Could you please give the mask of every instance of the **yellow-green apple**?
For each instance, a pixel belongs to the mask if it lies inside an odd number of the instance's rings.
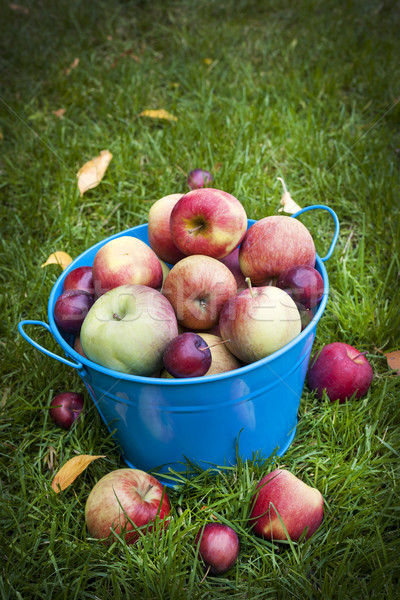
[[[237,533],[229,526],[225,524],[213,522],[207,524],[201,528],[196,537],[195,544],[199,546],[199,553],[207,570],[213,575],[222,574],[229,570],[235,563],[238,557],[240,548],[239,539]]]
[[[323,347],[311,360],[307,375],[307,382],[310,389],[316,392],[317,398],[322,398],[324,389],[331,402],[337,400],[341,403],[353,396],[358,399],[366,394],[372,382],[373,376],[373,370],[365,355],[352,346],[341,342],[333,342]]]
[[[163,277],[162,266],[155,252],[144,242],[132,236],[120,236],[109,241],[98,250],[95,256],[92,269],[95,292],[97,297],[118,286],[128,284],[139,284],[148,286],[156,289],[161,287]]]
[[[222,309],[219,322],[221,335],[223,339],[229,340],[226,344],[229,350],[237,357],[245,363],[251,363],[267,356],[278,350],[295,338],[301,331],[301,318],[295,303],[287,293],[275,286],[263,286],[252,288],[250,284],[248,289],[242,291],[228,301]]]
[[[172,210],[170,218],[170,228],[174,244],[186,255],[194,255],[203,254],[219,259],[229,254],[242,241],[247,229],[247,217],[243,205],[233,196],[227,192],[211,188],[203,188],[190,191],[179,199]]]
[[[307,228],[296,218],[278,215],[263,218],[252,225],[248,230],[241,245],[239,253],[239,261],[240,267],[245,277],[249,277],[254,285],[265,285],[271,277],[275,277],[294,266],[301,265],[315,266],[316,252],[313,239]]]
[[[150,208],[148,216],[148,236],[150,246],[160,259],[170,264],[175,264],[179,260],[185,256],[176,246],[172,240],[170,228],[170,216],[173,208],[183,194],[170,194],[156,201]]]
[[[128,545],[134,542],[140,537],[139,528],[144,533],[151,531],[158,521],[163,526],[168,525],[168,516],[170,512],[170,502],[165,487],[154,477],[139,469],[122,468],[110,472],[101,478],[92,489],[87,499],[85,507],[85,518],[89,535],[106,543],[115,540],[115,535],[123,538]]]
[[[204,330],[214,326],[218,321],[221,309],[227,300],[237,292],[237,286],[234,276],[228,268],[218,260],[205,255],[191,255],[183,259],[174,265],[165,280],[163,287],[163,293],[170,302],[174,308],[179,324],[191,330]]]
[[[113,370],[136,375],[150,376],[162,367],[162,355],[167,345],[178,333],[177,321],[173,308],[167,299],[158,291],[147,286],[133,284],[116,287],[99,297],[87,315],[81,329],[80,340],[84,352],[89,359],[96,363]]]
[[[229,254],[225,257],[219,260],[224,264],[230,269],[234,276],[237,284],[238,292],[248,287],[246,283],[245,278],[240,268],[239,261],[239,247],[237,247]]]
[[[211,352],[211,356],[212,360],[211,365],[205,374],[205,376],[215,375],[221,373],[236,369],[242,366],[242,364],[228,349],[224,340],[219,336],[207,333],[200,332],[197,334],[205,341]],[[161,372],[161,378],[171,378],[174,377],[167,372],[164,368]]]
[[[323,497],[319,490],[308,485],[286,469],[276,469],[261,479],[257,486],[255,495],[253,497],[250,518],[250,524],[254,533],[258,536],[270,540],[286,540],[288,536],[292,541],[298,541],[306,528],[305,538],[308,539],[318,529],[323,519]]]

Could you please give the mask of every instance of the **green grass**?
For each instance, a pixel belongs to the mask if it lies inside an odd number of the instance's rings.
[[[0,436],[0,596],[5,599],[50,599],[202,598],[395,599],[399,597],[400,509],[399,474],[400,434],[399,378],[389,370],[383,352],[397,349],[400,343],[399,246],[400,233],[399,200],[400,121],[398,44],[399,4],[391,0],[365,2],[240,0],[159,1],[31,2],[17,3],[30,11],[13,10],[7,1],[0,5],[0,43],[1,345],[2,378]],[[19,336],[16,325],[23,318],[47,319],[47,300],[60,271],[57,266],[39,268],[52,251],[63,250],[74,256],[113,233],[146,222],[149,206],[165,194],[186,191],[186,172],[199,166],[213,171],[215,186],[238,196],[252,219],[277,213],[282,190],[277,177],[283,177],[295,200],[302,206],[319,203],[331,206],[339,216],[342,232],[332,258],[326,263],[331,287],[327,308],[318,326],[315,348],[340,340],[367,351],[376,376],[366,398],[341,405],[317,400],[305,387],[300,405],[298,430],[291,448],[278,462],[323,493],[326,519],[312,539],[298,544],[272,544],[254,537],[247,524],[254,485],[272,466],[256,458],[214,475],[202,471],[188,481],[184,476],[169,494],[173,508],[170,526],[162,535],[150,534],[131,547],[120,541],[107,548],[89,538],[84,521],[84,505],[94,482],[110,470],[125,466],[87,394],[85,418],[68,433],[56,428],[47,414],[52,395],[66,389],[85,391],[77,373],[36,351]],[[197,531],[213,514],[236,529],[242,542],[239,561],[225,576],[205,577],[193,544]],[[107,458],[95,462],[66,490],[56,496],[50,488],[53,472],[76,453],[105,454]],[[107,147],[114,155],[102,184],[80,198],[75,175],[81,165]],[[334,231],[329,215],[309,213],[302,220],[312,230],[320,256],[326,252]],[[163,108],[177,116],[178,122],[155,122],[137,115],[148,108]],[[57,346],[44,331],[35,330],[35,339],[56,352]],[[78,57],[79,65],[66,76],[65,70]],[[65,107],[63,120],[51,112]]]

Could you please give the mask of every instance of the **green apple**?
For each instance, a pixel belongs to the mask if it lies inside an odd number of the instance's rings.
[[[83,350],[88,358],[99,365],[121,372],[144,376],[150,376],[162,367],[162,355],[169,342],[178,335],[177,321],[172,305],[159,291],[144,285],[134,284],[118,286],[107,292],[98,298],[87,315],[81,328],[80,339]]]

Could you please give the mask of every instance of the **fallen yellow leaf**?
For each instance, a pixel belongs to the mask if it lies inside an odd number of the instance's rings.
[[[213,63],[213,59],[209,58],[205,58],[204,61],[205,64],[207,65],[211,65]]]
[[[64,108],[60,108],[60,109],[52,111],[52,115],[53,114],[59,118],[62,119],[66,111],[66,109]]]
[[[302,209],[292,198],[286,187],[284,180],[280,177],[276,178],[281,181],[284,191],[280,202],[283,208],[278,209],[278,212],[285,212],[290,214],[294,214]]]
[[[48,257],[48,258],[41,266],[42,268],[48,265],[52,264],[56,264],[60,265],[63,270],[71,263],[73,259],[72,259],[70,255],[63,251],[57,251],[53,253]]]
[[[152,118],[153,119],[162,119],[176,121],[179,119],[162,108],[157,110],[146,110],[140,113],[139,116]]]
[[[76,68],[79,64],[79,58],[76,57],[71,64],[71,65],[64,70],[64,73],[67,77],[71,72],[72,70]]]
[[[388,352],[390,353],[384,353],[388,363],[389,368],[395,371],[399,376],[400,374],[400,350],[396,350],[398,351]]]
[[[97,186],[101,181],[112,159],[112,153],[108,150],[102,150],[100,154],[83,165],[79,170],[77,174],[78,186],[81,196],[87,191]]]
[[[78,455],[66,462],[56,474],[51,485],[52,489],[57,493],[67,488],[88,466],[91,462],[99,458],[104,458],[104,455],[92,456],[94,455]]]

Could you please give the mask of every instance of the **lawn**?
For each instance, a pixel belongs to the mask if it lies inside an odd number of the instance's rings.
[[[400,435],[399,380],[383,354],[400,348],[399,240],[400,80],[398,45],[400,10],[396,1],[271,0],[77,1],[23,0],[0,5],[0,50],[1,338],[2,388],[0,398],[0,596],[5,599],[225,599],[397,599],[400,593],[400,486],[399,477]],[[47,300],[61,270],[58,264],[40,268],[50,254],[61,249],[74,258],[105,237],[146,222],[150,205],[167,194],[187,192],[187,173],[196,166],[212,171],[215,187],[237,196],[253,220],[279,213],[282,177],[298,205],[326,204],[337,212],[341,227],[338,243],[326,266],[330,284],[329,301],[316,331],[315,350],[333,341],[347,342],[367,354],[375,375],[366,397],[341,404],[318,399],[305,386],[301,399],[297,432],[290,449],[276,463],[323,493],[325,518],[319,530],[306,542],[278,544],[255,537],[247,523],[256,484],[272,467],[272,459],[258,456],[213,474],[201,470],[190,480],[183,475],[169,491],[173,514],[168,529],[146,535],[130,547],[119,540],[108,548],[90,538],[85,525],[84,504],[96,480],[125,464],[76,372],[35,350],[17,332],[21,319],[47,319]],[[241,545],[238,563],[223,576],[206,576],[194,543],[198,529],[215,517],[236,529]],[[68,432],[54,426],[47,409],[54,395],[66,389],[85,394],[85,416]],[[75,176],[80,166],[107,148],[114,156],[100,185],[80,196]],[[106,455],[89,466],[65,491],[55,495],[50,485],[56,471],[75,454]],[[319,255],[325,255],[333,235],[333,222],[325,212],[312,211],[300,218],[313,234]],[[57,353],[60,349],[45,329],[33,328],[28,331],[41,344]],[[177,120],[153,119],[139,114],[148,109],[164,109]]]

